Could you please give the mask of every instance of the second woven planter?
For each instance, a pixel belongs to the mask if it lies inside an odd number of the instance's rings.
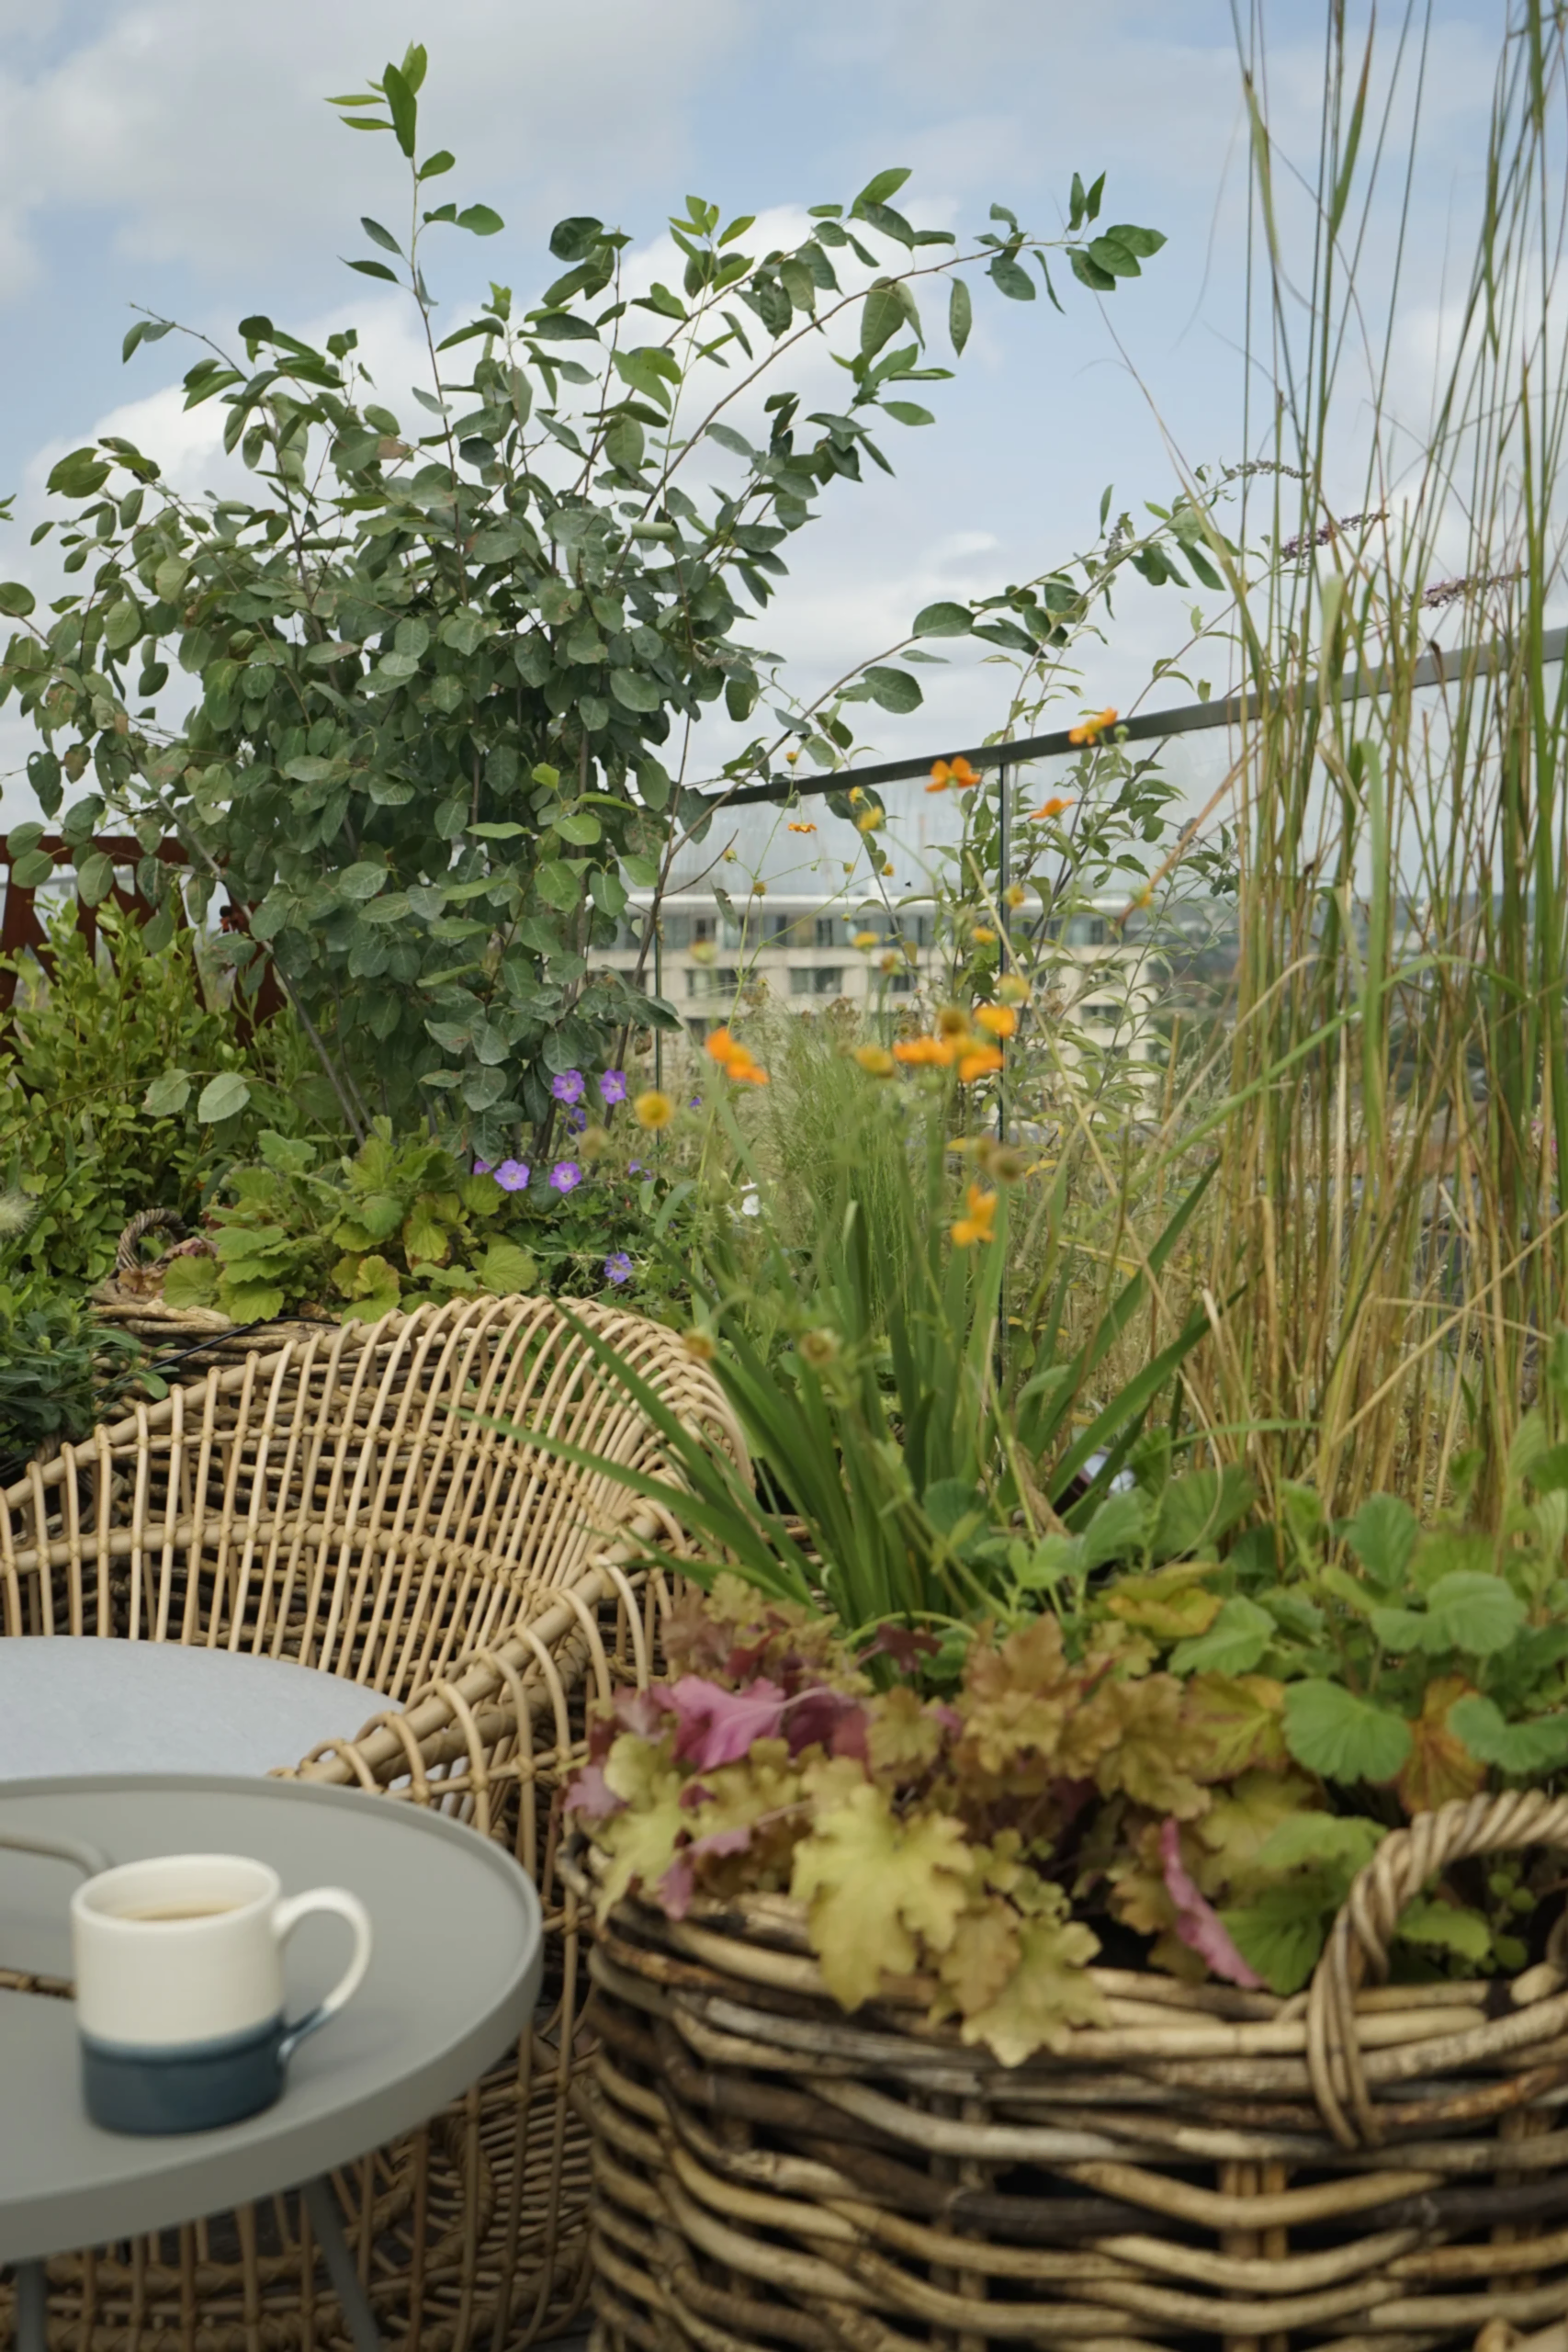
[[[637,1902],[619,1905],[593,1948],[595,2289],[603,2349],[804,2346],[828,2352],[898,2352],[918,2346],[1258,2346],[1260,2352],[1437,2352],[1496,2321],[1526,2334],[1568,2313],[1568,1969],[1550,1961],[1514,1981],[1397,1987],[1382,1983],[1394,1922],[1435,1873],[1467,1856],[1568,1842],[1568,1801],[1521,1792],[1448,1806],[1389,1838],[1350,1893],[1308,1994],[1289,2000],[1138,1973],[1099,1971],[1111,2021],[1010,2071],[924,2018],[930,1990],[911,1982],[848,2018],[823,1989],[799,1907],[782,1896],[700,1907],[680,1924]]]

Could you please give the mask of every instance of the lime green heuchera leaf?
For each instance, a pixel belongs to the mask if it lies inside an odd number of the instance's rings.
[[[960,1823],[947,1815],[924,1815],[899,1822],[884,1790],[866,1782],[852,1790],[844,1804],[819,1816],[795,1852],[791,1893],[808,1905],[808,1931],[829,1992],[849,2010],[874,1996],[885,1973],[906,1974],[917,1969],[924,1950],[939,1955],[950,1945],[967,1899],[972,1860]]]
[[[1076,2028],[1106,2024],[1108,2014],[1104,1995],[1089,1970],[1100,1947],[1089,1928],[1067,1916],[1066,1899],[1053,1886],[1042,1890],[1055,1900],[1021,1923],[1017,1931],[1019,1952],[1016,1967],[991,2005],[964,2017],[960,2031],[965,2044],[984,2043],[1006,2067],[1018,2065],[1042,2047],[1060,2052]]]

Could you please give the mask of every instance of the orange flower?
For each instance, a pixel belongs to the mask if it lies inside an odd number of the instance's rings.
[[[963,790],[974,788],[982,781],[981,776],[962,755],[951,761],[938,759],[932,765],[931,782],[927,787],[929,793],[943,792],[952,786]]]
[[[959,1040],[968,1036],[971,1027],[970,1016],[963,1007],[948,1006],[939,1011],[937,1025],[942,1035],[948,1040]]]
[[[1069,742],[1077,747],[1094,743],[1103,731],[1114,724],[1118,715],[1115,707],[1108,707],[1088,717],[1077,726],[1069,730],[1068,737]]]
[[[932,1036],[923,1036],[896,1043],[892,1050],[896,1059],[908,1065],[921,1067],[950,1067],[955,1057],[957,1047],[951,1040]]]
[[[749,1050],[733,1038],[727,1027],[721,1026],[711,1034],[705,1041],[705,1052],[719,1065],[733,1082],[765,1085],[770,1082],[768,1073],[757,1064]]]
[[[786,827],[790,832],[803,835],[815,833],[818,829],[814,822],[799,822],[790,821]]]
[[[999,1048],[994,1046],[976,1046],[959,1058],[957,1068],[960,1083],[967,1084],[1001,1069],[1004,1065],[1004,1057]]]
[[[994,1038],[1001,1039],[1010,1037],[1016,1033],[1018,1025],[1018,1014],[1011,1007],[996,1004],[987,1004],[977,1008],[975,1015],[976,1024]]]
[[[1045,820],[1060,817],[1075,805],[1071,800],[1064,797],[1051,797],[1041,808],[1031,813],[1032,821]]]
[[[988,1243],[994,1237],[994,1222],[998,1196],[997,1193],[974,1184],[967,1188],[968,1216],[955,1221],[951,1229],[953,1241],[960,1248],[967,1248],[978,1243]]]

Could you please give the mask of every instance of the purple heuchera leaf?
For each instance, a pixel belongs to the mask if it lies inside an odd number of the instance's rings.
[[[690,1674],[669,1687],[668,1701],[680,1720],[673,1753],[678,1760],[688,1761],[704,1770],[743,1760],[755,1740],[778,1736],[784,1721],[784,1692],[764,1679],[756,1681],[737,1692]]]
[[[863,1711],[856,1698],[821,1685],[808,1690],[789,1702],[784,1726],[792,1756],[797,1756],[811,1745],[819,1745],[830,1753],[865,1755]]]
[[[685,1917],[694,1890],[694,1863],[708,1855],[728,1855],[744,1851],[750,1842],[752,1832],[750,1825],[742,1825],[699,1838],[680,1850],[659,1882],[658,1899],[668,1917],[678,1920]]]
[[[615,1722],[620,1730],[646,1739],[658,1739],[661,1735],[670,1708],[667,1697],[662,1690],[653,1689],[618,1690],[612,1702]]]
[[[1264,1990],[1263,1982],[1240,1953],[1220,1917],[1198,1888],[1181,1859],[1179,1822],[1168,1817],[1160,1833],[1160,1852],[1166,1887],[1176,1908],[1176,1932],[1182,1942],[1200,1955],[1214,1975],[1249,1990]]]
[[[589,1820],[604,1819],[624,1809],[626,1804],[608,1784],[601,1764],[594,1762],[583,1766],[573,1779],[564,1800],[563,1812],[580,1814]]]
[[[930,1632],[885,1623],[878,1627],[875,1636],[863,1655],[867,1658],[880,1654],[889,1656],[901,1672],[914,1673],[920,1659],[937,1655],[942,1644]]]

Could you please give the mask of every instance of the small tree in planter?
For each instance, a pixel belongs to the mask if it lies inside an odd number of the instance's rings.
[[[671,224],[682,280],[634,296],[625,276],[628,236],[587,215],[561,221],[551,237],[553,281],[531,308],[497,284],[478,316],[442,334],[425,274],[429,239],[452,228],[487,238],[504,225],[488,205],[440,199],[454,156],[418,146],[425,51],[416,46],[362,93],[333,101],[355,128],[391,134],[409,164],[407,221],[362,223],[374,250],[350,266],[407,290],[431,364],[412,423],[383,404],[346,330],[318,351],[260,315],[243,320],[233,352],[209,347],[186,375],[187,407],[217,398],[229,412],[223,439],[265,486],[256,497],[186,502],[167,489],[154,459],[116,438],[68,455],[49,487],[81,504],[61,535],[68,574],[92,564],[90,587],[38,622],[26,587],[0,585],[0,609],[19,618],[0,677],[47,739],[28,774],[49,816],[92,767],[92,788],[64,810],[65,837],[85,845],[108,808],[142,830],[148,896],[180,887],[152,855],[160,828],[175,827],[201,862],[192,912],[221,878],[310,1026],[358,1141],[373,1111],[449,1121],[487,1158],[501,1159],[527,1120],[542,1152],[552,1118],[551,1075],[614,1063],[627,1025],[675,1016],[587,958],[613,937],[631,883],[652,887],[710,803],[679,786],[671,741],[719,697],[738,722],[755,710],[771,659],[747,641],[744,603],[765,608],[821,493],[887,462],[875,434],[932,421],[908,390],[951,372],[927,355],[920,295],[940,285],[955,357],[971,332],[970,269],[1011,300],[1056,300],[1046,254],[1059,247],[1084,285],[1109,295],[1165,242],[1156,232],[1098,221],[1104,182],[1073,182],[1066,239],[1039,240],[1000,205],[968,248],[896,209],[908,172],[882,171],[852,200],[811,207],[809,232],[788,249],[747,250],[752,220],[695,198]],[[759,734],[731,772],[761,776],[790,741],[835,762],[853,741],[841,704],[857,695],[900,713],[919,706],[918,677],[884,655],[852,668],[821,718]],[[769,377],[804,349],[829,349],[843,373],[842,401],[816,413]],[[172,731],[157,720],[172,653],[201,687],[196,709]],[[976,618],[951,603],[930,608],[891,654]],[[143,317],[126,336],[126,354],[171,332],[173,322]],[[107,888],[107,861],[85,857],[84,896]],[[1064,621],[1060,599],[1037,623],[1049,638]]]

